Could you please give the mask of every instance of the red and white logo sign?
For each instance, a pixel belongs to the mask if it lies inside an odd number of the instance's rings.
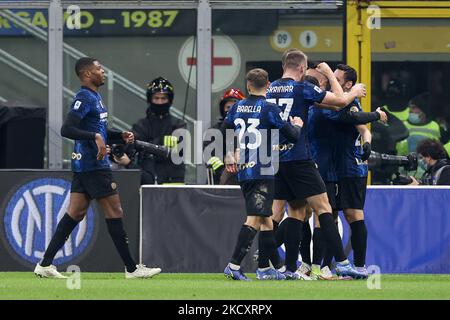
[[[212,92],[218,92],[230,87],[235,80],[239,73],[241,65],[240,53],[238,48],[231,38],[224,36],[212,36],[211,52],[212,66],[211,70]],[[180,72],[184,80],[189,83],[192,88],[196,88],[197,74],[197,47],[193,51],[194,37],[190,37],[183,45],[179,53],[178,62]]]

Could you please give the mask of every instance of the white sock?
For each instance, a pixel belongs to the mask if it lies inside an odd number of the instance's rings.
[[[229,265],[231,269],[236,271],[239,270],[240,270],[240,265],[236,265],[231,263],[229,263]]]
[[[347,259],[346,259],[343,261],[337,263],[345,265],[349,264],[349,260]]]
[[[284,273],[286,270],[286,266],[282,266],[282,267],[278,269],[278,271]]]
[[[258,268],[258,270],[263,271],[263,272],[268,270],[272,268],[269,267],[265,267],[267,268]]]

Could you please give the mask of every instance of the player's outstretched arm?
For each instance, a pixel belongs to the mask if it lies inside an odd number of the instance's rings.
[[[353,112],[350,110],[345,112],[341,112],[339,116],[339,121],[345,123],[357,125],[365,124],[376,121],[381,120],[382,122],[386,122],[387,120],[387,116],[385,112],[384,112],[379,108],[377,108],[377,110],[373,112]]]
[[[326,92],[326,94],[321,103],[342,107],[346,106],[344,97],[344,93],[342,88],[333,72],[327,63],[323,62],[317,65],[316,70],[326,76],[329,82],[331,87],[331,91]]]
[[[344,93],[343,98],[337,98],[332,92],[328,92],[324,98],[321,103],[315,103],[315,106],[324,109],[332,110],[337,111],[353,102],[357,98],[366,97],[366,90],[364,84],[358,84],[353,86],[350,92]],[[329,103],[329,101],[336,101],[341,103],[338,105]]]
[[[341,108],[346,106],[356,99],[355,98],[365,97],[366,93],[365,85],[363,84],[355,84],[349,92],[344,94],[341,96],[336,95],[334,92],[327,92],[322,102],[325,106],[336,106]]]

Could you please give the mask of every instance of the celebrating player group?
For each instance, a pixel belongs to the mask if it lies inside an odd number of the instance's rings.
[[[228,172],[236,172],[246,202],[247,218],[240,231],[230,261],[224,271],[226,277],[235,280],[249,280],[241,268],[241,263],[248,252],[258,231],[258,267],[255,278],[262,280],[366,279],[368,275],[365,264],[367,233],[363,212],[367,181],[367,160],[371,151],[371,134],[365,124],[375,121],[387,121],[386,113],[378,109],[374,112],[362,112],[358,98],[366,96],[365,85],[356,83],[357,75],[352,67],[340,64],[334,72],[325,62],[308,66],[307,56],[298,49],[288,49],[282,56],[283,77],[269,84],[267,71],[260,69],[254,69],[248,72],[246,81],[249,97],[234,104],[227,114],[222,129],[233,129],[238,138],[237,148],[231,142],[227,148],[226,167]],[[343,210],[346,219],[350,226],[354,261],[350,262],[346,256],[336,223],[338,210]],[[311,210],[315,216],[315,227],[313,237],[313,258],[311,262],[310,248],[311,232],[308,221]],[[285,249],[285,260],[280,258],[277,248],[284,243]],[[262,155],[267,150],[271,151],[271,161],[267,163]],[[330,271],[333,257],[335,261],[335,275]],[[302,254],[302,264],[297,263],[300,250]],[[286,210],[288,217],[282,220]],[[277,134],[266,134],[268,130]]]

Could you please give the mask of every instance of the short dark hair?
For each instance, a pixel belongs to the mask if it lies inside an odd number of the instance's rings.
[[[246,76],[246,79],[249,84],[256,89],[260,89],[264,88],[269,80],[267,71],[263,69],[259,68],[256,68],[249,71]]]
[[[337,67],[338,70],[340,70],[344,71],[344,80],[345,82],[350,81],[352,82],[352,86],[356,84],[357,78],[357,73],[355,69],[348,65],[344,64],[338,64]]]
[[[303,63],[307,63],[307,56],[301,51],[297,49],[289,49],[284,52],[284,53],[282,57],[282,65],[283,69],[290,68],[295,68],[303,64]]]
[[[416,148],[416,152],[421,155],[423,156],[430,157],[435,160],[444,159],[448,158],[448,156],[447,152],[443,146],[442,143],[437,140],[433,139],[424,139],[419,142]]]
[[[308,65],[308,69],[313,69],[317,68],[317,67],[319,63],[320,62],[308,60],[307,65]]]
[[[315,77],[310,75],[306,75],[304,78],[304,81],[306,81],[318,87],[320,86],[318,79]]]
[[[413,105],[420,109],[421,111],[427,115],[427,119],[430,114],[430,97],[431,99],[429,92],[425,92],[420,94],[413,97],[409,102],[409,106]]]
[[[89,67],[96,61],[98,61],[97,59],[89,57],[83,57],[79,59],[78,60],[75,65],[75,71],[78,77],[79,77],[82,71]]]

